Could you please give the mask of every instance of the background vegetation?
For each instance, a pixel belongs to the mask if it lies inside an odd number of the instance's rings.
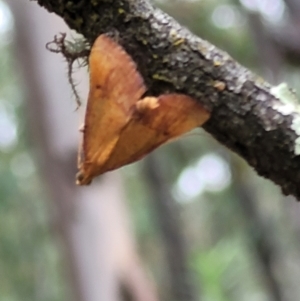
[[[180,301],[189,300],[221,301],[248,300],[262,301],[273,300],[298,300],[300,295],[298,280],[300,276],[300,234],[299,205],[290,197],[284,197],[275,185],[259,177],[237,156],[216,142],[204,131],[198,129],[178,141],[162,147],[146,159],[122,169],[121,173],[126,191],[126,205],[128,209],[140,259],[147,275],[155,284],[160,300]],[[4,301],[48,300],[55,301],[71,299],[73,289],[70,281],[68,264],[65,259],[68,254],[55,223],[49,189],[42,175],[38,149],[25,114],[27,106],[25,95],[28,88],[16,59],[16,40],[17,23],[8,5],[16,0],[0,3],[0,216],[0,299]],[[228,52],[233,57],[274,84],[285,81],[296,89],[300,79],[298,66],[300,55],[295,45],[300,44],[300,36],[291,34],[300,26],[297,21],[297,1],[267,0],[195,0],[185,1],[164,0],[155,3],[196,34]],[[120,299],[138,300],[130,291],[129,285]],[[71,103],[67,98],[59,101]],[[82,297],[84,301],[94,299]],[[111,201],[102,198],[101,202]]]

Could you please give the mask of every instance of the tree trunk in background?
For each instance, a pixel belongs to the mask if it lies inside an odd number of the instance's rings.
[[[267,31],[264,25],[261,15],[257,12],[247,12],[248,22],[253,40],[257,50],[257,58],[260,64],[264,76],[273,84],[279,84],[282,77],[283,68],[282,67],[283,59],[279,51],[275,46],[273,41]]]
[[[275,267],[278,259],[277,252],[278,252],[277,243],[272,232],[272,224],[268,223],[268,225],[262,218],[256,203],[254,189],[249,185],[245,176],[239,167],[237,162],[236,163],[232,172],[233,176],[233,188],[239,201],[238,203],[243,219],[245,219],[247,223],[247,237],[249,237],[254,254],[260,268],[266,290],[269,296],[271,301],[285,301],[284,288],[276,276]]]
[[[65,255],[65,265],[69,270],[69,281],[72,294],[69,300],[82,301],[120,301],[119,286],[120,278],[126,278],[130,284],[133,276],[136,280],[130,289],[135,301],[157,301],[156,292],[148,281],[140,264],[124,206],[121,180],[116,173],[111,173],[89,187],[76,187],[75,183],[76,163],[76,152],[79,139],[78,127],[79,128],[78,113],[74,111],[75,106],[67,79],[66,65],[61,57],[45,50],[45,44],[53,39],[54,34],[69,31],[60,18],[45,11],[32,2],[10,0],[9,4],[15,17],[17,55],[27,93],[26,102],[31,141],[35,147],[35,151],[40,168],[40,172],[49,192],[49,209],[55,229],[57,229]]]
[[[187,248],[183,234],[181,230],[178,205],[170,193],[170,186],[164,174],[160,164],[158,154],[150,154],[145,161],[145,174],[153,202],[156,217],[165,251],[166,264],[169,273],[170,285],[170,300],[177,301],[195,301],[199,298],[194,285],[192,276],[188,266]]]

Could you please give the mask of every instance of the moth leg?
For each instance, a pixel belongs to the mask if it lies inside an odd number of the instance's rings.
[[[79,132],[83,133],[85,128],[85,124],[83,122],[79,127]]]

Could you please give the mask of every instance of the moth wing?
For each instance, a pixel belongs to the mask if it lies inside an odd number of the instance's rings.
[[[147,97],[139,101],[136,106],[136,111],[133,117],[128,124],[122,131],[119,139],[113,152],[103,168],[103,172],[115,169],[124,165],[137,161],[156,148],[164,143],[176,138],[191,130],[196,127],[200,126],[208,120],[210,115],[202,106],[189,96],[178,94],[166,94],[157,98],[151,97]]]
[[[120,132],[126,125],[130,119],[133,106],[139,100],[146,90],[142,77],[138,72],[135,64],[129,55],[120,46],[107,36],[101,35],[96,40],[93,46],[89,57],[90,79],[90,88],[86,110],[82,152],[79,165],[80,171],[77,180],[77,184],[88,184],[92,178],[102,172],[102,167],[110,156],[119,138]]]

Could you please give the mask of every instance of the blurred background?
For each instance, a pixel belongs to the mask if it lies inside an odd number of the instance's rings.
[[[67,79],[67,66],[62,57],[46,51],[45,46],[58,32],[69,32],[62,20],[40,8],[35,1],[0,0],[0,279],[0,301],[159,301],[291,301],[300,299],[300,206],[292,197],[284,197],[274,184],[260,177],[241,159],[218,143],[203,130],[198,129],[175,142],[164,146],[143,160],[98,178],[90,187],[75,187],[77,146],[80,140],[78,129],[83,120],[84,108],[78,110]],[[160,0],[156,4],[196,34],[228,52],[235,59],[272,83],[287,82],[299,92],[300,36],[300,0]],[[75,75],[81,98],[86,100],[88,76],[87,69],[78,68]]]

